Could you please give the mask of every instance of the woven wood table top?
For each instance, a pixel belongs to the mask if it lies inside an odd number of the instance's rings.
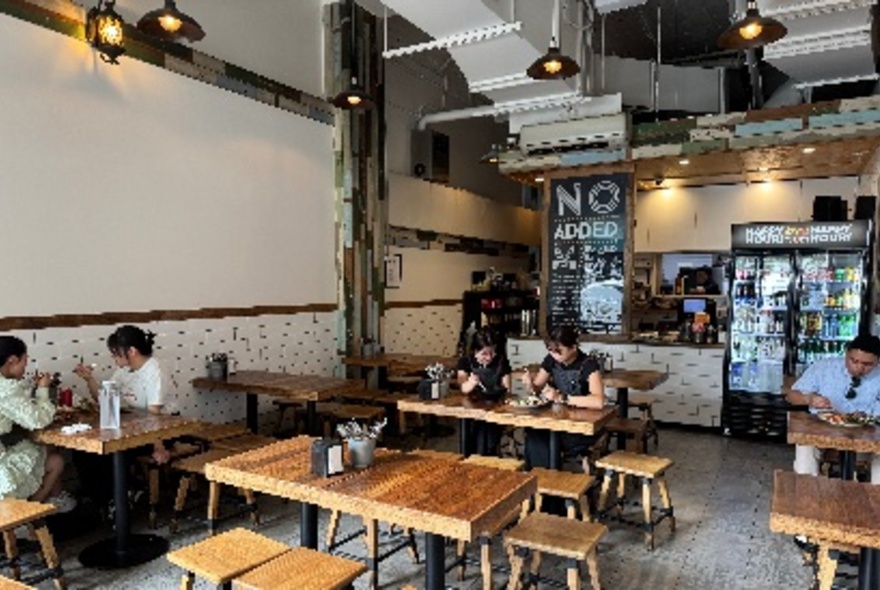
[[[88,424],[92,427],[90,431],[74,434],[64,434],[61,430],[66,424],[54,423],[47,428],[32,432],[32,439],[40,443],[98,454],[109,454],[192,433],[199,429],[199,421],[182,417],[162,414],[152,414],[145,411],[136,410],[121,413],[121,428],[116,430],[100,429],[100,420],[98,414],[87,414],[77,417],[76,421]]]
[[[267,371],[240,371],[224,380],[213,379],[206,377],[200,377],[192,380],[192,385],[199,389],[216,390],[270,395],[310,401],[325,401],[348,390],[359,390],[365,387],[362,379],[346,379],[328,376],[299,374],[279,373]]]
[[[552,405],[533,411],[525,411],[513,409],[503,404],[493,404],[477,403],[469,401],[466,396],[454,395],[438,400],[420,400],[416,399],[402,400],[398,402],[398,410],[440,416],[474,419],[504,425],[559,431],[577,434],[592,435],[602,430],[605,426],[616,414],[616,408],[608,407],[602,410],[592,410],[559,405]]]
[[[33,521],[50,515],[56,512],[56,508],[53,505],[30,501],[9,498],[0,500],[0,530],[7,530]]]
[[[875,453],[880,452],[880,428],[873,426],[848,427],[833,425],[822,421],[807,412],[789,412],[788,417],[787,440],[790,444],[810,445],[816,447],[858,452]]]
[[[775,532],[793,535],[802,534],[810,538],[871,548],[880,549],[880,486],[864,483],[799,474],[778,470],[774,473],[774,490],[771,504],[770,529]]]
[[[664,372],[649,370],[637,370],[615,369],[611,371],[603,374],[603,380],[606,387],[621,388],[626,388],[644,391],[652,390],[653,389],[667,380],[668,374]]]
[[[168,553],[167,557],[170,562],[216,585],[223,584],[248,571],[288,552],[291,548],[283,543],[242,528],[236,528]]]
[[[297,547],[288,552],[237,578],[234,583],[234,588],[241,590],[341,590],[349,586],[352,581],[367,570],[366,566],[362,563],[301,547]]]
[[[355,356],[344,357],[343,361],[346,365],[372,368],[379,367],[389,367],[395,364],[395,369],[402,373],[410,373],[422,371],[429,365],[438,364],[451,368],[456,366],[458,358],[430,355],[418,355],[402,353],[384,353],[368,357]]]
[[[374,466],[361,470],[347,468],[345,473],[327,479],[312,475],[310,468],[311,437],[297,437],[208,464],[204,470],[209,480],[317,505],[324,508],[467,541],[474,541],[484,529],[537,492],[537,478],[527,473],[504,471],[481,466],[377,448]]]

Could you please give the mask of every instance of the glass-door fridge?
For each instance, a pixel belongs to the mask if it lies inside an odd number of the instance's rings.
[[[845,222],[732,225],[732,262],[722,425],[725,433],[776,438],[785,436],[787,405],[782,394],[785,381],[797,378],[814,360],[842,355],[847,341],[868,327],[868,314],[871,259],[872,227],[868,220]]]

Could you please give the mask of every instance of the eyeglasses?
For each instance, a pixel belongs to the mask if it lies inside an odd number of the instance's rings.
[[[861,384],[861,377],[852,377],[849,388],[845,395],[846,399],[850,400],[854,399],[857,395],[857,389]]]

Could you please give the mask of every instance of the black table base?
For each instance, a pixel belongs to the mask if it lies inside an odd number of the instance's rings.
[[[628,408],[629,404],[628,399],[628,387],[617,388],[617,400],[618,414],[621,419],[626,419],[628,416]],[[622,432],[617,434],[617,450],[626,450],[626,440],[627,434]]]
[[[859,563],[858,586],[859,590],[875,590],[880,587],[880,551],[868,548],[861,548],[860,553]],[[845,481],[852,481],[855,475],[856,467],[857,453],[853,451],[840,451],[841,471],[841,478]]]
[[[444,590],[445,586],[445,541],[444,536],[430,533],[425,533],[425,547],[426,563],[425,586],[426,590]]]
[[[116,569],[134,567],[161,557],[168,552],[169,544],[165,538],[156,535],[147,534],[129,535],[127,546],[124,551],[117,551],[117,537],[108,538],[93,544],[83,550],[79,556],[79,560],[84,567],[102,569]]]

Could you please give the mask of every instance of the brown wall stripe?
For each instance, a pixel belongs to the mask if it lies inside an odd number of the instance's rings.
[[[389,301],[385,303],[385,309],[416,308],[420,308],[438,306],[453,306],[462,304],[462,299],[435,299],[437,300],[419,301]]]
[[[324,313],[337,311],[338,307],[335,303],[321,303],[289,306],[258,306],[246,308],[204,308],[189,310],[158,310],[139,312],[111,312],[95,314],[69,314],[46,316],[36,316],[6,317],[0,318],[0,331],[38,329],[66,327],[75,327],[89,325],[112,325],[124,323],[140,324],[156,321],[180,321],[192,319],[217,319],[231,317],[252,317],[266,315],[290,315],[304,313]]]

